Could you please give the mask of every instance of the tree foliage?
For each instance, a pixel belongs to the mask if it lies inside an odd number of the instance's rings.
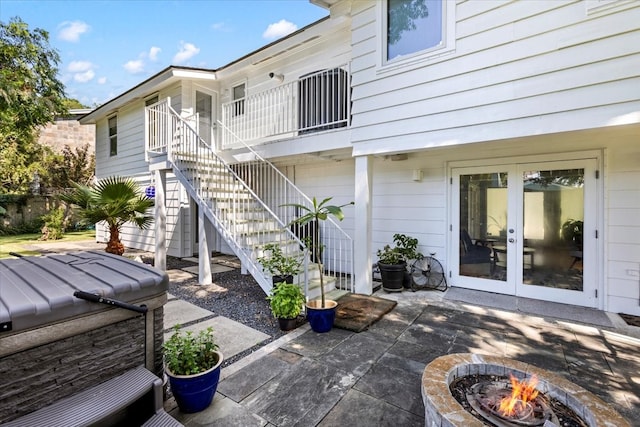
[[[153,200],[148,198],[140,191],[136,182],[129,178],[119,177],[110,177],[100,181],[94,186],[75,184],[73,192],[59,196],[62,201],[79,207],[80,216],[90,224],[94,224],[102,221],[106,222],[110,232],[110,238],[105,252],[121,255],[124,253],[124,247],[119,238],[121,227],[127,222],[131,222],[143,229],[147,228],[152,224],[153,216],[148,215],[148,211],[154,206]]]
[[[426,0],[389,0],[388,30],[388,40],[389,44],[395,44],[400,40],[402,33],[408,30],[415,30],[416,26],[414,21],[428,16],[428,10]]]
[[[0,158],[0,193],[19,193],[28,191],[35,172],[46,173],[41,162],[51,151],[37,143],[37,132],[40,127],[52,121],[56,115],[64,115],[67,111],[64,102],[64,85],[57,77],[60,58],[56,50],[50,47],[48,32],[37,28],[30,32],[27,24],[18,18],[12,18],[8,23],[0,22],[0,150],[3,154]]]
[[[86,144],[73,150],[69,145],[65,145],[61,153],[52,157],[51,161],[47,162],[49,166],[47,169],[51,172],[48,182],[44,183],[50,188],[57,189],[73,188],[73,183],[78,183],[88,185],[92,180],[94,176],[95,166],[95,156],[89,152],[90,148],[90,144]]]

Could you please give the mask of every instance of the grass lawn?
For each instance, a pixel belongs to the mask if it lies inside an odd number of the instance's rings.
[[[65,233],[62,239],[56,240],[44,241],[38,240],[42,234],[40,233],[16,235],[4,236],[0,236],[0,259],[3,258],[12,257],[8,252],[14,252],[23,255],[37,255],[38,252],[25,249],[24,245],[35,244],[45,244],[48,242],[54,242],[77,241],[95,240],[95,230],[84,230],[86,231],[69,232]]]

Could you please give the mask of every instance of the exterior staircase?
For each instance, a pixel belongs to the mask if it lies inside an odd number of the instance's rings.
[[[232,163],[222,157],[199,136],[193,125],[193,121],[184,119],[172,109],[169,98],[146,108],[146,122],[147,156],[150,162],[166,162],[172,171],[202,212],[266,293],[270,291],[272,284],[271,276],[264,271],[258,260],[263,254],[264,245],[277,242],[286,256],[296,256],[302,260],[302,271],[294,280],[304,288],[308,299],[313,299],[320,296],[320,281],[318,267],[310,259],[309,250],[303,242],[303,236],[297,234],[288,226],[298,213],[293,208],[282,205],[290,203],[310,205],[311,201],[273,165],[259,156],[250,146],[245,147],[245,156],[249,161]],[[325,221],[321,226],[322,243],[325,248],[323,256],[324,275],[323,280],[327,292],[339,287],[353,292],[353,276],[352,272],[353,242],[333,221]]]

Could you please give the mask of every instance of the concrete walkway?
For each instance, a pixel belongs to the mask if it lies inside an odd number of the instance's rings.
[[[446,293],[423,291],[376,295],[398,301],[397,307],[365,332],[355,333],[335,328],[327,334],[316,334],[305,325],[223,369],[217,394],[211,406],[198,414],[181,414],[170,400],[166,405],[172,415],[188,427],[203,426],[424,426],[424,417],[420,381],[426,364],[444,354],[471,352],[495,355],[520,360],[559,374],[590,391],[608,403],[633,425],[640,426],[640,328],[627,326],[617,315],[558,304],[546,304],[531,300],[507,298],[485,293],[476,294],[454,289]],[[179,322],[197,330],[213,323],[226,358],[266,339],[266,335],[186,302],[171,298],[165,310],[165,327]],[[173,281],[190,272],[170,271]]]

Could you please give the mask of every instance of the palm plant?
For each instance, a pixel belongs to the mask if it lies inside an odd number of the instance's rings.
[[[146,215],[147,211],[154,206],[154,201],[145,196],[139,189],[137,183],[130,178],[120,177],[109,177],[92,186],[73,183],[74,187],[73,191],[60,197],[65,202],[78,207],[81,218],[92,224],[104,221],[108,225],[110,236],[105,252],[121,255],[124,253],[124,246],[120,240],[120,229],[127,222],[132,222],[142,229],[148,228],[153,220],[153,216]]]
[[[320,221],[328,220],[329,216],[333,216],[341,222],[344,218],[343,207],[355,204],[352,202],[338,206],[327,204],[333,197],[325,198],[322,202],[318,203],[316,197],[313,198],[311,207],[300,204],[285,204],[281,206],[290,206],[306,213],[290,222],[289,226],[295,224],[303,226],[309,223],[314,223],[316,227],[312,227],[313,233],[310,246],[314,246],[311,251],[314,256],[314,261],[318,267],[320,278],[321,300],[322,308],[325,308],[325,295],[322,270],[322,254],[324,247],[320,242],[320,232],[319,227]]]

